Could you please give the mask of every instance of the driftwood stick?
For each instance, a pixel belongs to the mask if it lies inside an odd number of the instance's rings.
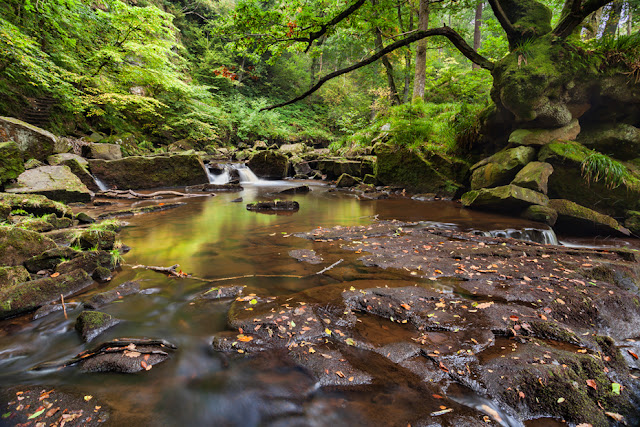
[[[199,195],[179,192],[173,191],[158,191],[153,193],[147,194],[139,193],[132,190],[109,190],[102,192],[98,193],[98,197],[111,198],[136,199],[149,199],[161,197],[199,197]]]
[[[68,320],[68,317],[65,304],[64,301],[64,295],[62,294],[60,294],[61,298],[61,302],[65,319]]]
[[[175,270],[179,267],[179,264],[175,264],[175,265],[168,267],[151,266],[141,265],[136,265],[131,268],[136,269],[141,268],[154,271],[171,275],[171,276],[182,277],[187,276],[183,273]]]
[[[336,266],[342,262],[343,262],[343,259],[340,259],[340,260],[325,268],[314,274],[318,275],[322,274],[327,271],[328,271]]]

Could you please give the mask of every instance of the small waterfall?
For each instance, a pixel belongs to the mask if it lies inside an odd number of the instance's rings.
[[[217,175],[213,174],[210,170],[207,169],[208,176],[210,184],[221,185],[227,184],[230,180],[230,175],[226,167],[222,174]]]
[[[208,170],[209,182],[212,184],[220,185],[228,183],[235,177],[237,177],[241,183],[257,183],[262,181],[255,175],[251,169],[244,164],[225,164],[222,173],[217,175]]]
[[[250,168],[245,165],[240,165],[237,169],[237,171],[240,177],[240,182],[243,183],[256,183],[260,181],[260,180],[253,172]]]
[[[95,183],[101,191],[108,191],[109,189],[107,185],[96,176],[95,175],[91,175],[94,180]]]
[[[544,244],[559,245],[557,237],[552,229],[544,229],[527,228],[523,229],[509,229],[485,231],[476,231],[475,234],[489,237],[512,238],[520,240],[529,241]]]

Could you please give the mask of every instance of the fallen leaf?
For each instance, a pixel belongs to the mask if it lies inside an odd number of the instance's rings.
[[[249,342],[253,340],[254,338],[253,336],[249,336],[241,334],[237,336],[238,341],[245,342]]]
[[[619,422],[621,422],[624,420],[624,416],[621,415],[617,413],[609,412],[605,412],[606,415],[610,417]]]
[[[586,382],[587,386],[593,388],[595,390],[597,390],[597,386],[595,380],[591,379],[587,379]]]
[[[335,373],[338,377],[342,378],[346,378],[345,377],[344,373],[340,371],[336,371]]]
[[[519,319],[519,317],[515,315],[512,315],[508,318],[512,321],[517,322]]]
[[[524,392],[520,391],[519,390],[518,394],[521,399],[524,399],[526,396]]]
[[[126,357],[135,358],[140,356],[141,354],[141,353],[134,351],[130,351],[126,350],[125,349],[124,354]]]
[[[401,304],[401,307],[405,309],[405,310],[409,310],[411,309],[410,305],[409,305],[405,303]]]
[[[142,368],[149,372],[150,368],[151,370],[153,365],[146,363],[143,359],[140,364]]]
[[[613,384],[612,382],[612,392],[615,394],[620,395],[621,391],[621,385],[618,383],[614,382]]]
[[[444,397],[440,395],[436,394],[432,394],[432,397],[436,399],[443,399]]]
[[[638,355],[633,352],[629,350],[627,350],[627,351],[633,358],[637,360],[639,359]]]
[[[351,346],[355,346],[355,341],[351,338],[347,338],[346,340],[346,344]]]
[[[91,395],[85,395],[84,398],[84,400],[88,402],[89,401],[94,397]]]
[[[37,411],[28,417],[28,421],[29,420],[36,418],[45,412],[45,408],[41,406],[42,407],[39,407]]]
[[[496,421],[500,423],[504,422],[503,421],[500,415],[496,410],[485,404],[482,404],[480,408],[482,411],[488,414]]]
[[[557,400],[557,403],[563,403],[565,400],[565,398],[561,397]]]
[[[60,407],[54,407],[56,408],[51,408],[50,410],[46,412],[45,417],[50,417],[60,410]]]
[[[54,278],[60,276],[60,273],[58,272],[56,272],[50,275],[52,276],[49,277]]]
[[[493,302],[487,302],[485,303],[481,303],[476,306],[476,308],[481,309],[485,309],[489,307],[495,303]]]

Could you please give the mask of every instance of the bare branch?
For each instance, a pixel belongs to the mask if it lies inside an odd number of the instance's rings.
[[[310,33],[308,39],[305,41],[309,44],[305,50],[306,53],[310,49],[314,41],[322,36],[328,31],[329,27],[334,26],[349,16],[360,8],[367,0],[357,0],[356,2],[336,16],[328,22],[322,25],[319,31],[314,32]]]
[[[389,53],[397,49],[408,45],[419,40],[429,37],[436,36],[442,36],[447,37],[456,48],[466,57],[481,67],[490,70],[494,68],[494,63],[475,52],[457,32],[447,26],[438,28],[413,32],[406,38],[393,43],[369,57],[355,64],[329,74],[320,79],[314,86],[302,94],[295,98],[285,102],[263,108],[259,111],[266,111],[292,104],[307,97],[319,89],[326,82],[334,78],[371,64]]]

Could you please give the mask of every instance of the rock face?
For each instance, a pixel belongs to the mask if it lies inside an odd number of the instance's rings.
[[[540,205],[545,206],[549,203],[549,199],[544,194],[528,189],[512,185],[500,186],[502,187],[474,190],[468,192],[463,195],[461,201],[464,206],[483,209],[518,212],[531,205]]]
[[[557,226],[563,230],[581,235],[591,235],[599,233],[610,234],[620,234],[629,235],[629,231],[620,225],[615,219],[592,210],[568,200],[554,199],[549,201],[549,207],[557,211],[558,217]]]
[[[557,220],[558,214],[554,209],[547,206],[536,205],[532,205],[523,211],[521,215],[523,218],[538,222],[546,223],[550,226],[554,226]]]
[[[631,125],[624,123],[615,123],[593,129],[588,129],[582,132],[577,140],[588,148],[594,149],[608,155],[621,159],[632,159],[640,156],[640,129]]]
[[[92,194],[89,190],[71,170],[66,166],[43,166],[37,168],[28,170],[22,173],[18,178],[16,184],[8,186],[6,191],[12,193],[38,194],[43,195],[52,200],[69,203],[70,202],[90,202],[92,198]]]
[[[0,265],[11,266],[21,265],[25,260],[56,247],[54,241],[36,232],[25,230],[20,228],[0,227]]]
[[[461,187],[460,183],[467,170],[467,165],[462,162],[451,159],[446,159],[434,153],[428,158],[420,152],[387,144],[377,144],[374,148],[378,158],[375,168],[375,175],[378,181],[385,185],[405,187],[407,190],[424,193],[435,193],[441,196],[450,197]]]
[[[56,137],[49,132],[14,118],[4,117],[0,117],[0,141],[14,141],[22,153],[25,159],[34,158],[43,162],[49,155],[54,154],[57,141]]]
[[[494,187],[508,184],[523,167],[534,159],[536,150],[532,147],[525,147],[523,146],[499,152],[490,157],[479,162],[472,166],[471,190],[483,188]]]
[[[349,160],[340,158],[319,159],[317,167],[328,179],[336,179],[345,173],[357,177],[361,177],[368,173],[372,173],[371,164],[358,160]]]
[[[308,148],[305,144],[301,143],[297,143],[293,144],[284,144],[279,147],[281,153],[292,155],[301,154],[305,152]]]
[[[544,162],[530,162],[519,172],[511,183],[517,186],[530,189],[547,194],[548,180],[553,172],[553,166]]]
[[[188,153],[150,157],[134,156],[124,158],[120,160],[90,160],[90,171],[99,178],[110,188],[125,189],[145,189],[163,187],[169,187],[188,186],[208,183],[208,174],[199,155]]]
[[[24,164],[22,154],[15,142],[10,141],[6,142],[0,143],[0,186],[9,181],[18,177],[24,170]]]
[[[90,143],[90,144],[82,146],[82,155],[87,158],[94,159],[111,160],[115,160],[122,159],[122,154],[120,146],[116,144],[102,143]]]
[[[287,156],[275,150],[265,150],[253,154],[246,165],[260,178],[265,179],[282,179],[288,176],[289,168],[289,161]]]

